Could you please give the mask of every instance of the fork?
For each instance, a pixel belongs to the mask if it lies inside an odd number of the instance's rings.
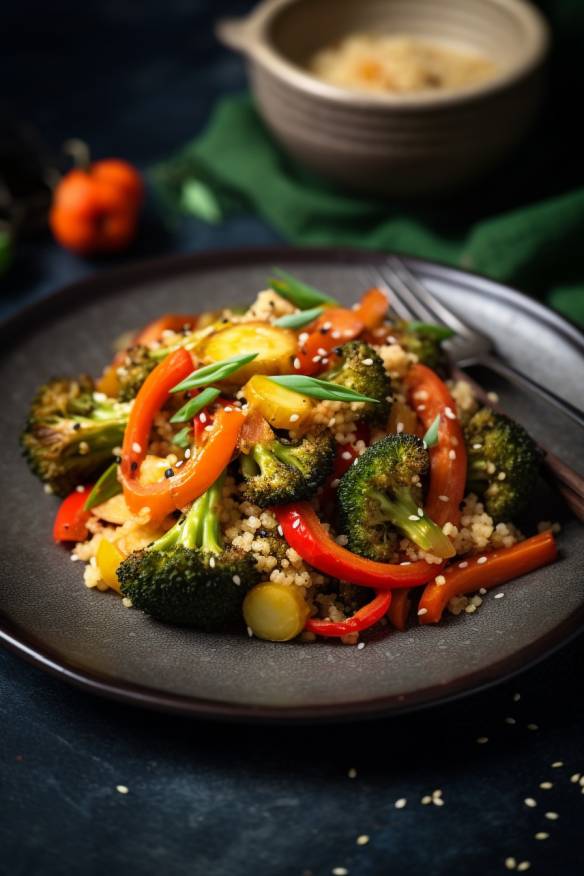
[[[470,383],[476,395],[487,405],[494,406],[485,391],[463,372],[463,368],[473,365],[484,365],[522,389],[530,391],[564,413],[579,425],[584,427],[584,412],[497,357],[491,340],[471,327],[439,301],[398,257],[390,256],[382,268],[376,268],[376,277],[391,295],[392,306],[401,318],[444,325],[455,333],[446,343],[453,365],[453,375]],[[578,519],[584,522],[584,478],[564,463],[553,453],[542,447],[546,467],[552,475],[567,503]]]

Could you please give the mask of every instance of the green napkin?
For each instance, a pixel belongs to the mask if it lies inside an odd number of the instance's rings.
[[[536,130],[515,156],[483,182],[453,198],[421,204],[382,201],[342,191],[303,169],[277,146],[260,119],[249,95],[221,99],[204,134],[153,171],[154,180],[167,205],[173,210],[218,223],[236,209],[256,212],[293,244],[357,247],[400,251],[478,271],[542,299],[573,320],[584,325],[584,163],[574,128],[582,104],[584,78],[580,73],[581,41],[570,38],[584,35],[584,3],[562,0],[563,7],[557,6],[556,35],[562,46],[552,67],[550,98]]]

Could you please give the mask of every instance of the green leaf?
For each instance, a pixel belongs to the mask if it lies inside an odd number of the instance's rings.
[[[309,324],[320,316],[324,310],[324,306],[318,306],[308,310],[304,310],[299,313],[284,316],[274,321],[274,325],[278,327],[292,329],[297,329]]]
[[[171,389],[171,393],[175,393],[189,390],[214,383],[227,377],[236,371],[244,365],[252,361],[257,357],[258,353],[254,353],[230,357],[224,360],[203,367],[194,371],[186,378]]]
[[[190,420],[205,407],[213,402],[220,395],[220,391],[212,387],[208,387],[195,397],[191,399],[182,407],[177,412],[170,420],[171,423],[181,423]]]
[[[303,375],[284,375],[280,376],[269,377],[270,380],[292,391],[319,399],[346,402],[366,402],[378,404],[378,400],[360,394],[341,385]]]
[[[298,280],[292,275],[282,269],[274,268],[273,271],[276,276],[269,279],[269,285],[277,292],[300,309],[305,310],[319,305],[328,304],[338,304],[336,300],[315,288]]]
[[[438,442],[439,438],[440,414],[438,414],[428,429],[424,436],[423,441],[425,445],[429,448],[435,446]]]
[[[192,430],[190,426],[185,427],[177,433],[175,435],[172,440],[172,444],[179,447],[183,448],[187,448],[191,442]]]
[[[455,335],[455,332],[447,326],[411,321],[406,325],[406,331],[410,333],[420,333],[440,341],[445,340]]]
[[[117,477],[117,463],[113,462],[103,473],[97,481],[85,502],[84,507],[84,511],[89,511],[94,507],[99,505],[116,495],[122,492],[122,487]]]

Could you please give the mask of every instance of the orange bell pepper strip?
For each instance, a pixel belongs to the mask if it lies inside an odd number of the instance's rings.
[[[392,600],[390,608],[388,612],[388,618],[393,627],[400,631],[405,631],[411,607],[411,594],[410,589],[396,589],[392,593]]]
[[[364,325],[365,329],[372,330],[378,327],[383,321],[387,313],[389,306],[388,298],[383,291],[377,288],[372,288],[363,293],[358,304],[353,311],[355,315]]]
[[[481,588],[490,589],[553,562],[557,557],[557,547],[553,533],[548,531],[537,535],[516,544],[511,547],[485,552],[486,562],[480,556],[454,564],[442,573],[446,583],[440,585],[434,581],[426,585],[420,601],[418,612],[420,623],[425,624],[438,623],[450,599],[456,596],[477,591]]]
[[[328,533],[319,520],[312,506],[307,502],[299,502],[284,506],[277,506],[272,509],[282,529],[283,535],[290,546],[310,565],[325,574],[348,582],[384,591],[402,587],[410,587],[425,583],[441,571],[442,565],[432,565],[422,561],[411,563],[395,564],[383,563],[364,558],[339,545]]]
[[[234,407],[230,410],[218,409],[214,416],[213,427],[202,447],[191,447],[191,457],[179,468],[173,470],[173,475],[153,484],[141,484],[140,479],[140,467],[147,451],[150,431],[156,414],[167,399],[171,389],[193,371],[191,355],[181,348],[166,358],[149,375],[139,391],[131,411],[123,442],[120,475],[126,502],[132,512],[138,514],[145,508],[149,509],[151,521],[159,521],[173,511],[182,508],[206,491],[222,472],[230,460],[245,416],[241,410]]]
[[[53,529],[53,537],[55,542],[68,541],[84,541],[89,534],[86,525],[91,516],[91,512],[85,511],[84,506],[87,499],[92,490],[92,486],[86,486],[79,490],[75,490],[65,498],[60,505],[55,518]]]
[[[417,413],[425,429],[431,426],[437,415],[440,415],[439,438],[438,443],[429,450],[430,462],[430,480],[425,509],[426,514],[441,527],[448,521],[458,526],[460,518],[460,504],[464,498],[467,472],[467,457],[463,433],[456,412],[456,405],[447,387],[434,371],[422,364],[415,364],[409,370],[406,377],[409,404]]]
[[[332,637],[341,637],[350,633],[362,631],[371,627],[384,617],[390,608],[392,601],[392,591],[378,592],[371,601],[361,608],[351,617],[343,621],[337,622],[313,618],[308,619],[304,629],[321,636]]]
[[[149,323],[140,330],[137,333],[133,339],[133,343],[147,346],[159,341],[162,335],[166,331],[180,332],[186,326],[191,330],[195,328],[198,320],[198,315],[167,313]]]
[[[301,367],[293,369],[305,375],[314,375],[324,370],[329,363],[329,358],[334,348],[358,336],[364,330],[364,323],[352,309],[337,307],[331,307],[326,309],[303,334],[308,333],[308,337],[299,345],[296,364]]]

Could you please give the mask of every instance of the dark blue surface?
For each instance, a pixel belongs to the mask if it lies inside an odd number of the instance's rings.
[[[504,874],[506,856],[531,861],[531,873],[567,876],[578,873],[584,796],[569,776],[584,769],[583,718],[581,672],[584,644],[581,640],[514,682],[454,705],[401,719],[341,727],[278,729],[213,725],[145,713],[95,699],[69,688],[4,652],[0,654],[0,800],[0,872],[8,874],[194,874],[325,875],[342,866],[353,876]],[[215,46],[210,23],[221,14],[240,14],[251,3],[168,0],[164,3],[97,2],[40,4],[29,0],[3,10],[4,42],[0,65],[5,103],[16,117],[34,121],[53,148],[72,134],[89,140],[98,156],[120,154],[144,166],[158,160],[200,130],[217,95],[243,87],[243,72],[239,60]],[[22,246],[14,269],[0,284],[2,314],[75,278],[112,264],[83,262],[42,239]],[[164,252],[268,243],[278,238],[257,220],[241,216],[218,228],[191,221],[173,233],[162,231],[151,204],[138,242],[125,261]],[[441,787],[445,806],[421,805],[421,797]],[[557,822],[544,819],[546,810],[560,813]],[[535,841],[537,830],[551,833],[549,840]],[[394,800],[407,797],[406,808],[395,810]],[[369,844],[357,847],[356,837],[370,835]],[[525,807],[525,797],[535,797],[537,808]],[[538,789],[546,779],[555,783],[551,790]],[[130,788],[125,796],[116,791],[117,784]]]

